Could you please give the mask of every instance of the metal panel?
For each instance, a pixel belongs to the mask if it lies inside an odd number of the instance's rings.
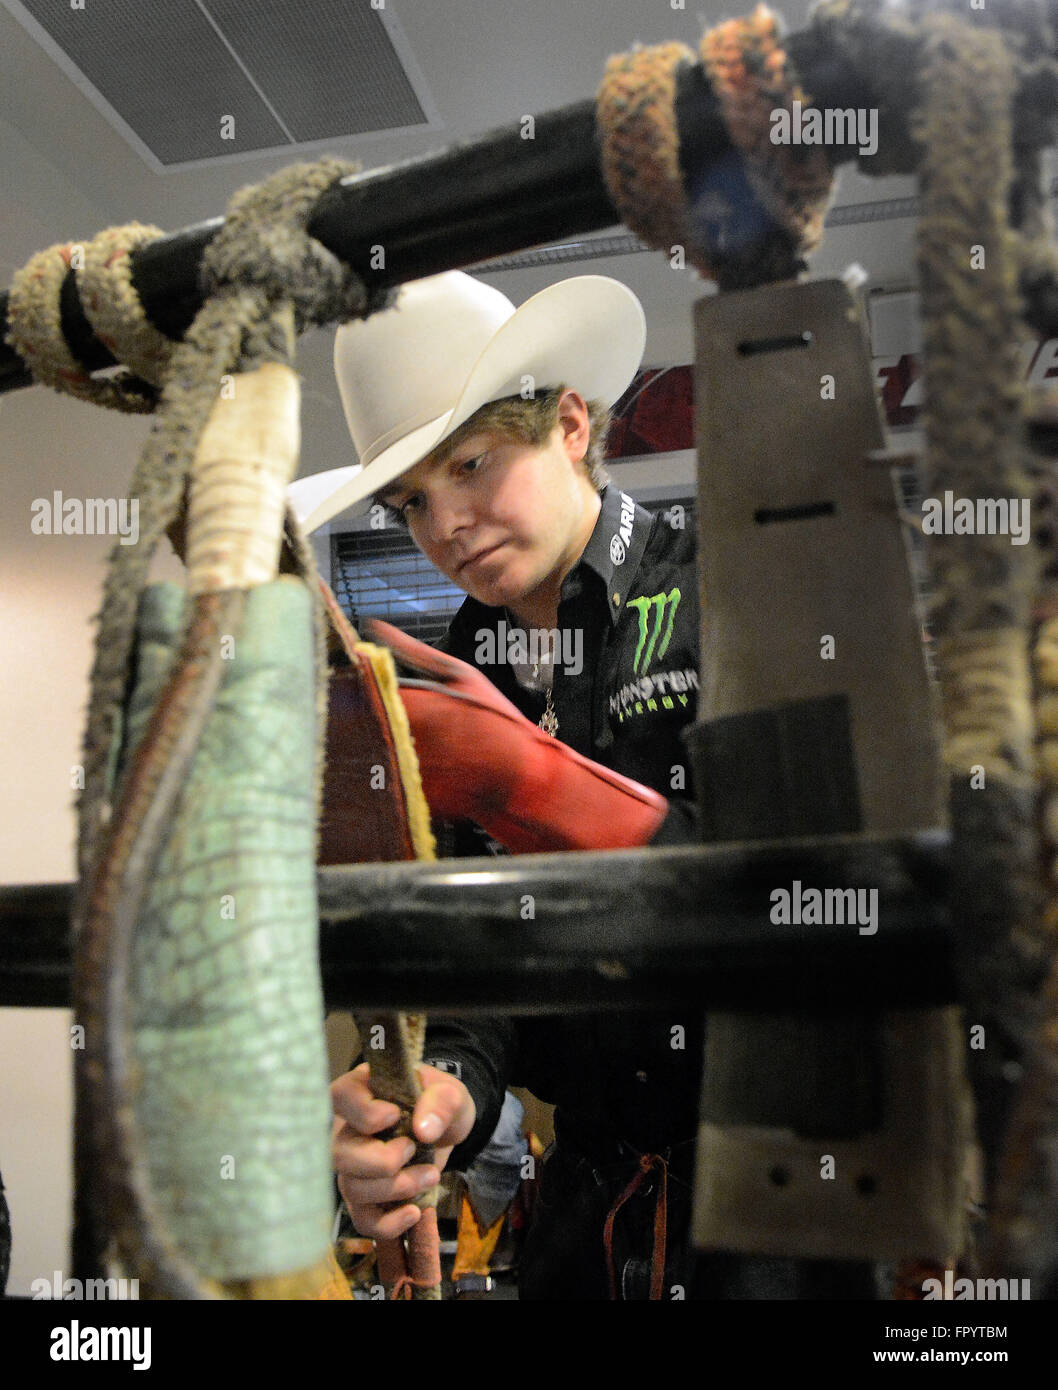
[[[297,0],[203,0],[207,7],[298,143],[426,123],[426,115],[392,45],[380,13],[363,3],[350,5],[347,0]]]
[[[51,0],[0,0],[122,134],[159,170],[378,131],[429,126],[433,108],[394,18],[365,4],[352,5],[343,0],[219,0],[93,0],[78,10]],[[418,90],[403,61],[411,62]]]
[[[194,0],[168,0],[163,4],[143,4],[141,0],[91,0],[82,11],[47,0],[26,0],[22,6],[8,5],[18,19],[20,7],[32,17],[74,66],[87,95],[120,118],[120,128],[131,133],[163,166],[268,148],[289,143],[282,126]],[[234,139],[221,139],[221,117],[232,115]]]

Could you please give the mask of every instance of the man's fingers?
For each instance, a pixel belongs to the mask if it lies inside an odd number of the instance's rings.
[[[372,1230],[365,1229],[360,1220],[353,1216],[354,1225],[359,1232],[375,1239],[393,1239],[400,1236],[417,1223],[421,1215],[420,1208],[404,1206],[393,1212],[383,1212],[374,1219],[369,1218]],[[377,1208],[370,1208],[373,1213],[380,1210]]]
[[[359,1134],[347,1124],[335,1133],[332,1142],[332,1151],[335,1170],[340,1174],[356,1178],[386,1178],[392,1180],[415,1154],[416,1145],[410,1138],[402,1137],[387,1141],[369,1138]]]
[[[335,1114],[362,1134],[374,1134],[391,1127],[398,1122],[400,1114],[397,1105],[378,1099],[371,1090],[369,1083],[369,1067],[364,1063],[332,1082],[330,1090],[332,1104]]]
[[[454,1146],[467,1137],[474,1123],[475,1109],[473,1101],[464,1085],[450,1076],[441,1073],[441,1079],[431,1084],[426,1085],[415,1106],[412,1125],[413,1133],[421,1142],[436,1145]]]
[[[392,1210],[378,1205],[360,1203],[355,1200],[355,1193],[347,1192],[344,1180],[339,1179],[339,1189],[345,1202],[355,1229],[362,1236],[377,1239],[394,1239],[401,1235],[418,1221],[421,1213],[417,1206],[406,1204]]]
[[[420,1165],[404,1169],[396,1178],[360,1179],[355,1181],[355,1188],[351,1188],[351,1195],[356,1205],[384,1207],[394,1202],[405,1203],[416,1198],[440,1181],[440,1173],[434,1165]]]

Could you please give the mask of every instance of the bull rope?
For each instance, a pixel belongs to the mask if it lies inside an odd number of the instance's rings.
[[[955,913],[967,1024],[984,1023],[987,1046],[968,1052],[989,1187],[984,1263],[989,1269],[1054,1279],[1058,1256],[1058,552],[1058,529],[1052,519],[1019,554],[997,536],[934,537],[928,549],[950,788]],[[1012,0],[1000,16],[955,14],[927,1],[882,13],[855,0],[827,0],[811,16],[816,37],[847,59],[881,118],[884,139],[869,172],[918,172],[925,201],[918,239],[926,340],[925,491],[1013,501],[1029,493],[1045,513],[1058,493],[1051,445],[1058,408],[1052,396],[1030,399],[1017,383],[1017,342],[1024,324],[1046,321],[1058,297],[1058,257],[1040,183],[1040,152],[1056,138],[1058,79],[1055,51],[1054,9],[1042,0]],[[131,488],[141,501],[141,545],[115,548],[105,589],[86,740],[79,859],[85,883],[80,938],[113,935],[115,914],[132,930],[138,898],[115,910],[112,895],[136,832],[120,794],[112,805],[107,788],[138,600],[154,545],[178,516],[190,484],[190,557],[199,623],[217,623],[216,607],[275,564],[283,541],[288,565],[310,581],[312,554],[283,505],[277,480],[251,528],[273,558],[226,572],[207,539],[217,501],[191,464],[223,375],[276,363],[288,372],[296,334],[310,324],[367,314],[377,307],[354,275],[303,233],[316,200],[346,166],[324,161],[293,168],[238,196],[206,259],[214,293],[179,346],[148,332],[134,302],[115,316],[101,306],[135,298],[126,276],[128,248],[154,229],[113,230],[78,270],[71,245],[40,253],[16,279],[10,302],[13,344],[46,384],[120,410],[157,410],[157,421]],[[775,146],[766,138],[771,111],[809,100],[791,69],[774,15],[760,5],[751,17],[717,26],[702,39],[702,62],[739,157],[719,181],[685,186],[674,107],[676,77],[695,56],[678,44],[638,50],[611,60],[597,100],[604,171],[623,220],[655,248],[686,247],[690,262],[726,289],[798,277],[819,240],[833,173],[820,149]],[[59,332],[58,287],[70,268],[89,275],[81,290],[87,314],[132,372],[114,380],[93,379],[70,357]],[[189,740],[178,761],[161,742],[166,782],[179,784],[211,698],[208,679],[194,680],[194,618],[184,656],[168,687],[171,700],[186,699]],[[202,1279],[164,1251],[160,1287],[202,1295]],[[100,1007],[91,990],[98,959],[81,968],[82,1007]],[[323,641],[317,624],[318,691],[324,701]],[[740,238],[747,208],[764,232]]]

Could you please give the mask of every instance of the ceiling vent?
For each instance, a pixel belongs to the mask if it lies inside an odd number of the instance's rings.
[[[83,8],[54,0],[0,0],[156,171],[162,172],[366,134],[436,128],[440,123],[392,10],[392,0],[131,0],[83,0]]]

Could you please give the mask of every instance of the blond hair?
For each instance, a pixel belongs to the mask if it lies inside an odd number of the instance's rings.
[[[484,405],[439,446],[436,452],[453,450],[468,436],[485,431],[498,433],[518,442],[541,447],[547,442],[559,419],[558,405],[566,386],[558,386],[524,400],[521,396],[507,397]],[[612,419],[611,408],[599,401],[590,401],[586,403],[589,416],[589,442],[583,461],[593,484],[599,492],[611,481],[604,467],[606,440]]]
[[[483,432],[496,433],[510,440],[537,447],[546,444],[559,419],[559,402],[566,386],[557,386],[526,399],[516,395],[485,404],[431,452],[426,458],[443,457],[458,447],[468,437]],[[597,491],[601,492],[612,480],[604,465],[607,436],[612,422],[612,410],[600,400],[586,401],[589,420],[589,441],[583,461],[589,479]],[[385,507],[388,518],[404,526],[404,521],[397,510],[376,496],[375,500]]]

